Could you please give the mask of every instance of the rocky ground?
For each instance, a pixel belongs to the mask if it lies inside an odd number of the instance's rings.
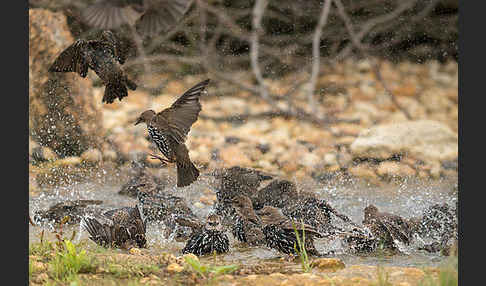
[[[90,250],[85,258],[91,263],[75,276],[55,276],[62,273],[55,268],[49,257],[57,255],[53,250],[47,251],[36,245],[29,257],[30,285],[58,284],[63,285],[63,281],[70,281],[79,285],[231,285],[278,285],[282,286],[301,285],[361,285],[374,286],[397,285],[401,286],[414,285],[457,285],[457,256],[447,260],[439,267],[404,267],[361,265],[346,265],[340,260],[336,258],[322,258],[311,260],[310,264],[311,268],[308,272],[304,272],[296,257],[294,262],[285,259],[266,261],[254,265],[237,264],[226,264],[215,257],[198,258],[190,253],[180,257],[165,253],[154,255],[147,254],[145,250],[133,249],[127,253],[121,253],[117,250],[108,250],[97,246]],[[187,256],[206,267],[207,271],[199,272],[186,261]],[[231,270],[215,272],[217,266],[224,266]]]
[[[245,113],[255,114],[271,110],[269,105],[243,91],[237,91],[223,97],[211,95],[217,92],[219,83],[216,79],[208,87],[208,96],[201,99],[203,108],[199,120],[193,125],[187,141],[191,159],[203,170],[210,170],[237,165],[261,169],[284,177],[300,179],[311,178],[324,180],[339,175],[359,177],[375,184],[385,181],[414,177],[425,180],[457,176],[458,136],[458,106],[457,63],[440,64],[433,62],[417,65],[408,63],[394,64],[384,62],[384,77],[400,102],[412,116],[414,120],[407,120],[403,113],[397,109],[376,79],[366,61],[356,62],[347,61],[336,65],[332,72],[324,72],[318,87],[324,91],[318,109],[320,114],[331,113],[338,119],[360,120],[352,123],[338,123],[322,126],[292,118],[273,117],[258,119],[251,118],[237,123],[210,119],[206,117],[226,117]],[[97,105],[101,118],[102,142],[98,148],[89,148],[77,156],[60,157],[52,149],[33,140],[29,144],[32,185],[34,189],[40,182],[34,180],[41,171],[38,166],[43,165],[69,166],[94,165],[115,169],[133,159],[142,160],[154,167],[160,163],[149,158],[147,154],[156,150],[148,138],[145,126],[133,124],[139,114],[146,109],[160,110],[168,106],[181,94],[205,77],[188,76],[177,80],[171,80],[160,94],[154,96],[141,91],[135,91],[122,101],[109,105],[100,103],[104,87],[93,87],[92,103]],[[282,93],[291,85],[285,80],[267,81],[270,86]],[[295,95],[295,102],[305,102],[302,92]],[[160,81],[169,76],[159,75]],[[79,77],[78,81],[90,81]],[[334,93],[328,91],[332,85]]]
[[[443,64],[433,61],[422,64],[381,62],[383,78],[401,106],[411,115],[412,120],[407,119],[376,78],[368,60],[346,60],[333,66],[323,66],[317,89],[315,111],[308,107],[304,88],[293,95],[294,104],[319,116],[327,115],[339,122],[319,125],[294,118],[271,117],[255,118],[233,122],[223,118],[240,114],[256,114],[273,110],[270,106],[246,91],[228,88],[216,78],[212,78],[207,95],[201,98],[202,109],[199,120],[192,126],[187,142],[191,158],[204,174],[218,168],[237,165],[256,168],[293,180],[311,180],[326,181],[341,177],[353,177],[378,185],[384,182],[399,182],[409,178],[426,181],[450,178],[457,183],[458,151],[458,66],[455,61]],[[29,11],[30,44],[29,63],[29,131],[29,193],[33,196],[39,195],[46,188],[89,180],[106,181],[121,180],[133,160],[144,161],[149,167],[158,168],[160,163],[146,156],[157,149],[148,139],[145,126],[133,124],[140,113],[148,108],[158,111],[169,106],[183,92],[209,76],[187,76],[179,78],[164,74],[140,78],[144,86],[169,81],[159,94],[153,95],[140,89],[132,92],[120,102],[101,104],[104,88],[97,83],[97,78],[91,70],[85,79],[72,73],[54,78],[47,73],[48,66],[61,51],[74,40],[68,32],[65,19],[56,13],[35,9]],[[224,275],[218,278],[222,284],[235,285],[249,283],[257,285],[381,285],[382,274],[376,266],[347,266],[331,275],[326,272],[261,274],[257,272],[238,276]],[[390,267],[385,270],[392,285],[418,285],[427,274],[419,268]],[[274,94],[284,94],[299,77],[265,81]],[[139,276],[139,283],[161,284],[159,272],[169,272],[160,262],[155,273]],[[46,282],[42,279],[40,270],[32,279],[33,284]],[[71,91],[61,96],[55,91],[64,86]],[[105,277],[101,270],[84,278]],[[175,168],[169,166],[168,171],[175,177]],[[285,108],[286,104],[283,100],[277,103]],[[56,29],[56,33],[47,33],[49,29]]]

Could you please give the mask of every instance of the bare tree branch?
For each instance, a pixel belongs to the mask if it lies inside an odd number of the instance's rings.
[[[252,16],[253,14],[252,23],[252,33],[250,39],[250,50],[251,66],[254,74],[259,84],[260,95],[264,98],[268,98],[268,92],[265,84],[263,78],[258,62],[259,42],[259,34],[263,34],[263,30],[261,26],[261,21],[266,8],[268,4],[268,0],[257,0],[254,6]]]
[[[308,92],[307,96],[309,104],[313,109],[315,115],[316,107],[314,97],[315,88],[317,80],[319,74],[320,62],[320,42],[323,28],[326,24],[328,17],[331,5],[331,0],[326,0],[321,11],[318,23],[315,30],[313,39],[312,44],[312,52],[313,50],[312,59],[312,68]]]
[[[373,18],[361,25],[362,27],[359,33],[356,34],[354,41],[361,42],[362,39],[376,26],[383,23],[394,20],[396,18],[402,13],[407,10],[413,7],[418,0],[407,0],[409,1],[404,1],[394,10],[390,13]],[[354,43],[352,40],[352,43],[347,45],[332,61],[339,61],[343,59],[348,56],[352,49]]]
[[[351,41],[356,48],[366,57],[371,61],[373,66],[373,70],[377,79],[382,85],[385,90],[389,95],[393,103],[398,109],[404,113],[408,120],[411,120],[412,118],[408,111],[400,105],[395,96],[388,87],[387,83],[383,79],[381,75],[380,69],[377,63],[374,63],[371,59],[365,47],[361,44],[360,40],[354,31],[351,21],[347,15],[341,2],[341,0],[333,0],[337,7],[340,15],[344,22],[350,36]]]

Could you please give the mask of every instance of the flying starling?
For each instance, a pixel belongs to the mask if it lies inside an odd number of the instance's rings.
[[[98,210],[92,208],[96,205],[99,205],[103,203],[101,200],[67,200],[55,204],[50,207],[46,210],[39,210],[34,213],[33,219],[36,224],[49,223],[53,223],[57,224],[61,222],[66,216],[69,216],[69,220],[66,221],[66,224],[76,224],[80,222],[82,217],[87,214],[95,214]]]
[[[296,229],[300,237],[301,243],[302,241],[303,235],[305,235],[305,241],[304,246],[308,254],[314,256],[324,256],[316,250],[314,243],[314,237],[322,237],[315,228],[309,225],[291,221],[281,214],[280,209],[270,206],[266,206],[256,212],[262,223],[262,229],[265,236],[267,246],[285,254],[297,254],[296,249],[299,249],[295,229]]]
[[[99,38],[94,40],[90,40],[78,39],[61,53],[50,67],[49,72],[77,72],[81,77],[86,78],[88,71],[88,67],[94,71],[104,83],[105,89],[102,102],[109,103],[113,103],[115,98],[121,100],[128,95],[127,87],[131,90],[137,89],[137,84],[127,78],[121,66],[126,61],[126,54],[121,47],[121,43],[117,37],[110,31],[107,30],[102,32]]]
[[[82,17],[88,25],[101,29],[115,29],[124,24],[135,24],[135,27],[139,34],[146,36],[154,36],[162,32],[166,32],[176,25],[182,17],[188,10],[194,0],[99,0],[83,9],[82,13]]]
[[[87,230],[90,236],[90,239],[99,245],[106,247],[112,247],[126,249],[133,247],[137,247],[142,248],[146,247],[146,227],[144,219],[140,212],[138,207],[125,207],[105,212],[101,218],[96,218],[87,216],[82,219],[82,227]]]
[[[384,212],[379,212],[377,207],[373,205],[369,205],[364,210],[364,217],[363,224],[369,228],[374,236],[383,242],[385,247],[392,249],[397,249],[397,242],[409,245],[413,237],[412,234],[412,229],[408,222],[400,216]]]
[[[159,149],[167,159],[161,157],[156,155],[151,155],[155,158],[167,163],[176,163],[177,167],[177,186],[180,187],[188,186],[197,179],[199,175],[199,171],[190,160],[189,152],[185,144],[186,138],[192,124],[196,121],[201,110],[201,105],[199,101],[199,97],[209,83],[209,79],[199,83],[187,91],[174,102],[170,107],[165,109],[158,113],[152,110],[144,111],[137,120],[135,124],[136,125],[142,122],[146,123],[150,137],[155,143]]]
[[[229,251],[229,240],[223,229],[222,230],[221,220],[219,216],[215,214],[210,214],[207,218],[206,223],[193,233],[182,250],[182,254],[191,253],[200,256],[208,254],[212,254],[215,252],[219,254],[225,253]],[[197,226],[197,223],[193,224]]]
[[[246,243],[251,246],[261,245],[265,245],[265,237],[261,228],[261,222],[259,218],[256,214],[253,208],[251,200],[247,196],[241,195],[235,196],[232,201],[232,204],[235,210],[235,216],[234,220],[235,222],[232,227],[232,233],[235,238],[239,241]]]

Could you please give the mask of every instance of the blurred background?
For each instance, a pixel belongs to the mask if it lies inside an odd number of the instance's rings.
[[[125,0],[107,1],[29,0],[29,201],[31,213],[67,199],[95,199],[104,201],[103,208],[133,204],[137,200],[116,194],[137,172],[135,166],[142,166],[157,176],[166,188],[188,200],[193,211],[200,217],[207,215],[216,200],[216,189],[211,174],[217,169],[235,166],[255,168],[296,183],[298,188],[313,191],[356,222],[362,222],[364,207],[372,202],[382,210],[407,217],[420,216],[426,208],[435,203],[457,204],[458,127],[458,0],[278,0],[178,0],[171,2],[181,4],[178,16],[166,14],[145,28],[139,21],[149,14],[151,5],[170,2]],[[134,125],[138,116],[147,109],[158,111],[168,107],[189,88],[209,77],[208,93],[201,96],[202,111],[191,129],[186,142],[190,157],[201,172],[200,178],[188,188],[176,188],[176,166],[165,166],[147,154],[159,152],[149,138],[145,125]],[[105,86],[92,69],[84,79],[75,73],[49,73],[48,69],[61,52],[78,39],[95,39],[102,29],[111,29],[121,41],[127,60],[121,67],[130,79],[137,83],[137,90],[128,90],[128,96],[111,104],[101,103]],[[396,256],[384,262],[393,265],[431,265],[440,258],[415,253],[410,256]],[[227,259],[269,258],[268,252],[253,252]],[[30,241],[37,240],[37,227],[31,227]],[[346,263],[364,263],[356,257],[349,257]],[[158,232],[150,238],[149,245],[161,237]],[[177,244],[170,249],[175,253],[182,247]],[[372,258],[365,263],[377,264]],[[103,6],[108,12],[99,14]]]
[[[415,1],[354,1],[342,0],[312,1],[259,1],[178,0],[183,6],[178,19],[168,17],[164,27],[151,33],[143,33],[137,22],[146,11],[128,1],[70,1],[29,0],[29,149],[30,193],[37,194],[45,187],[65,185],[88,180],[119,183],[135,161],[148,167],[167,169],[169,182],[175,180],[175,168],[167,168],[146,154],[159,152],[149,139],[145,126],[133,124],[145,109],[162,110],[193,85],[207,78],[212,80],[201,100],[202,110],[187,139],[190,156],[203,173],[236,165],[261,169],[294,180],[321,182],[341,182],[355,178],[377,186],[385,182],[412,180],[423,181],[449,179],[457,186],[458,76],[458,1],[445,0]],[[87,21],[86,12],[96,3],[111,3],[122,11],[98,18],[116,34],[128,56],[122,67],[128,77],[138,84],[138,88],[122,100],[109,104],[100,103],[105,86],[91,69],[85,79],[74,73],[48,73],[47,69],[61,52],[78,39],[92,39],[100,32],[99,23]],[[125,17],[120,25],[110,17]]]

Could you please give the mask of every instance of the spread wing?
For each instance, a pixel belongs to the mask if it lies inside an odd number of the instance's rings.
[[[90,26],[95,27],[101,29],[115,29],[126,23],[130,23],[132,20],[132,13],[128,10],[126,6],[131,3],[122,3],[125,2],[131,2],[129,1],[124,1],[100,0],[82,10],[81,14],[84,21]]]
[[[144,13],[135,23],[136,30],[141,34],[145,36],[153,36],[161,32],[166,32],[176,25],[182,17],[188,10],[193,0],[160,0],[152,2],[150,6],[148,6]]]
[[[82,53],[87,47],[88,41],[80,39],[76,41],[62,52],[56,59],[53,64],[49,68],[49,72],[75,72],[79,73],[82,78],[86,77],[88,70],[88,66],[87,62]]]
[[[181,96],[168,108],[160,112],[155,118],[156,121],[160,120],[162,124],[157,124],[156,126],[166,125],[168,128],[169,134],[180,144],[184,143],[192,125],[196,121],[201,110],[202,109],[199,100],[201,93],[209,83],[209,79],[199,83],[187,91]]]

